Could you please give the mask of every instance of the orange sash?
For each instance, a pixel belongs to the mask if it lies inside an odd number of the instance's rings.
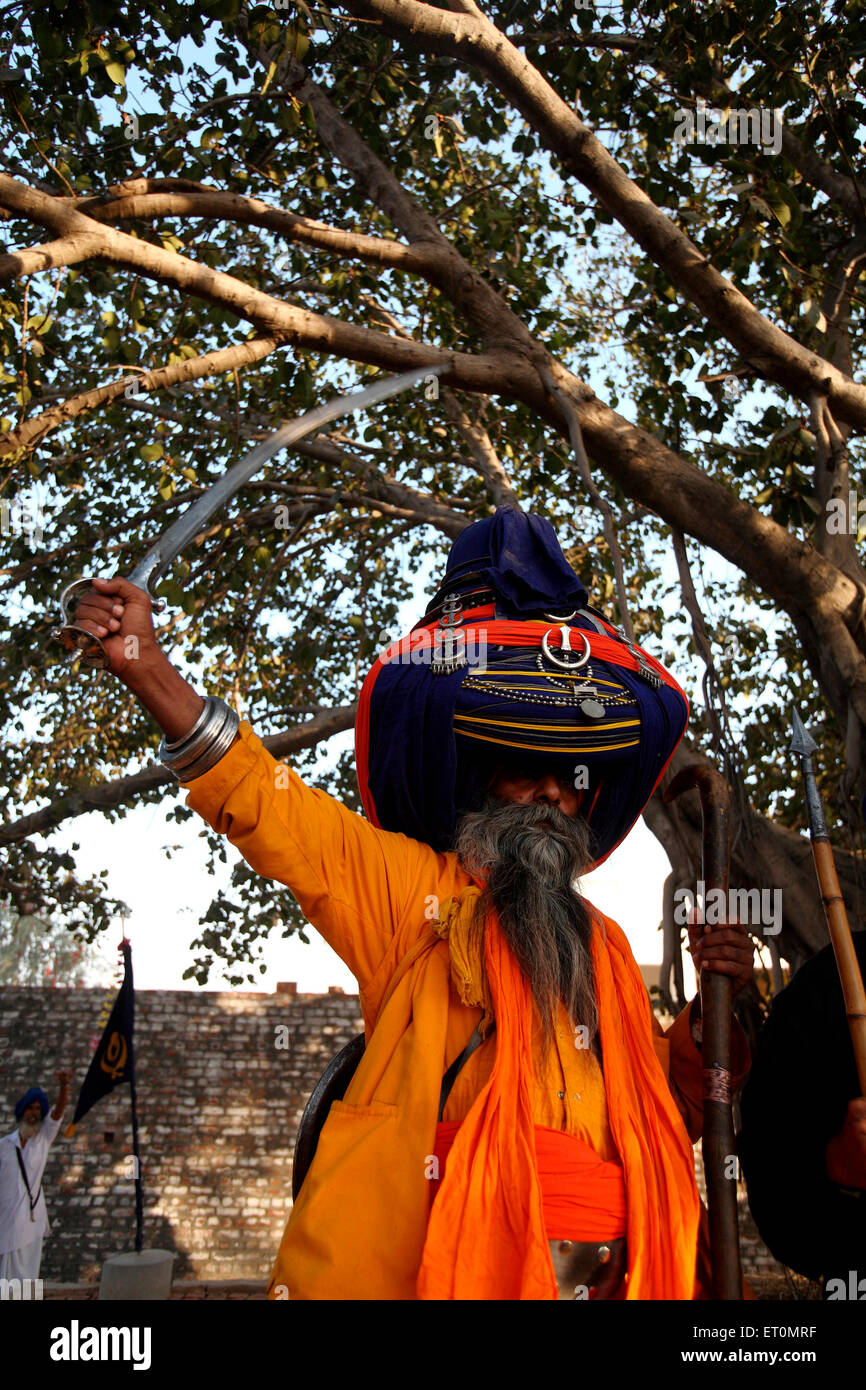
[[[626,1230],[626,1209],[623,1173],[619,1164],[602,1160],[587,1143],[576,1136],[535,1124],[534,1133],[537,1167],[542,1194],[545,1229],[548,1240],[566,1240],[598,1243],[622,1238]],[[451,1121],[438,1123],[434,1149],[441,1181],[446,1171],[448,1156],[461,1123]],[[440,1182],[434,1181],[432,1185],[434,1197]]]
[[[533,1001],[529,987],[492,915],[486,923],[484,937],[486,980],[497,1025],[497,1044],[492,1072],[458,1131],[444,1178],[431,1211],[417,1284],[418,1298],[438,1300],[557,1300],[558,1289],[548,1244],[531,1113]],[[627,1299],[691,1299],[694,1293],[699,1207],[691,1145],[653,1048],[649,997],[623,931],[615,922],[596,913],[592,942],[609,1122],[625,1178],[628,1256]],[[469,933],[478,888],[469,888],[452,904],[439,930],[448,936],[455,981],[465,1002],[484,997]]]

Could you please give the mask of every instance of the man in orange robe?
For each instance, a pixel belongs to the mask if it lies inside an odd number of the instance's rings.
[[[354,813],[274,760],[245,720],[233,743],[210,768],[186,782],[188,804],[234,844],[257,873],[289,885],[302,910],[358,978],[366,1049],[342,1101],[333,1102],[280,1247],[268,1292],[275,1299],[547,1299],[604,1296],[675,1300],[705,1294],[696,1276],[700,1211],[691,1146],[701,1124],[701,1061],[693,1005],[662,1035],[625,935],[572,889],[577,873],[601,861],[586,832],[601,788],[586,802],[562,764],[541,761],[503,736],[482,776],[482,795],[458,818],[455,849],[378,825]],[[102,582],[80,602],[75,621],[105,640],[112,668],[151,712],[170,740],[181,741],[201,718],[205,703],[161,654],[153,635],[149,599],[120,578]],[[692,939],[697,963],[733,976],[738,991],[750,978],[752,948],[743,929],[727,926]],[[632,673],[608,700],[628,706],[635,672],[680,691],[659,665],[632,647],[621,665]],[[551,625],[545,618],[497,626],[493,612],[492,634],[534,650]],[[620,659],[611,630],[598,628],[595,705],[607,715],[603,660]],[[477,1041],[441,1106],[444,1073],[467,1048],[468,1038]],[[745,1039],[735,1028],[735,1085],[749,1067]],[[539,738],[541,725],[511,718],[509,736]],[[617,705],[602,737],[650,720],[624,719]],[[126,660],[123,638],[138,637],[139,658]],[[467,713],[468,739],[490,719]],[[604,1277],[614,1252],[619,1264],[615,1280]],[[370,747],[359,744],[359,778]],[[652,786],[665,769],[651,764]]]

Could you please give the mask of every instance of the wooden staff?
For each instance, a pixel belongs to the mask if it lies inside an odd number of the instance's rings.
[[[813,857],[828,928],[838,968],[860,1084],[861,1095],[866,1096],[866,992],[837,875],[822,803],[812,763],[812,754],[817,751],[817,745],[811,737],[794,709],[792,751],[799,756],[803,775]]]
[[[702,1019],[703,1099],[702,1151],[707,1189],[713,1288],[717,1300],[733,1301],[742,1300],[742,1276],[740,1263],[736,1181],[729,1176],[729,1162],[736,1152],[732,1112],[731,1059],[731,1012],[733,980],[725,975],[702,968],[699,981]],[[702,811],[702,874],[706,896],[713,889],[721,890],[727,903],[730,850],[730,821],[729,790],[723,777],[710,765],[695,763],[683,769],[666,788],[663,799],[669,803],[684,790],[698,789]]]

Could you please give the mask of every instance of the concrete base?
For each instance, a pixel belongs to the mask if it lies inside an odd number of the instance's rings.
[[[157,1249],[147,1249],[138,1254],[134,1252],[120,1253],[107,1258],[103,1265],[98,1297],[100,1301],[155,1300],[167,1300],[170,1294],[175,1253]]]

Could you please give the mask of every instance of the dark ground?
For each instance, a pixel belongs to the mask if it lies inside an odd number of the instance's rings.
[[[264,1300],[266,1283],[254,1281],[210,1281],[200,1282],[174,1281],[170,1300]],[[791,1272],[784,1275],[771,1274],[749,1277],[748,1282],[756,1299],[760,1301],[822,1301],[821,1287]],[[78,1285],[52,1284],[44,1287],[44,1299],[49,1300],[94,1301],[98,1292],[98,1284]]]

